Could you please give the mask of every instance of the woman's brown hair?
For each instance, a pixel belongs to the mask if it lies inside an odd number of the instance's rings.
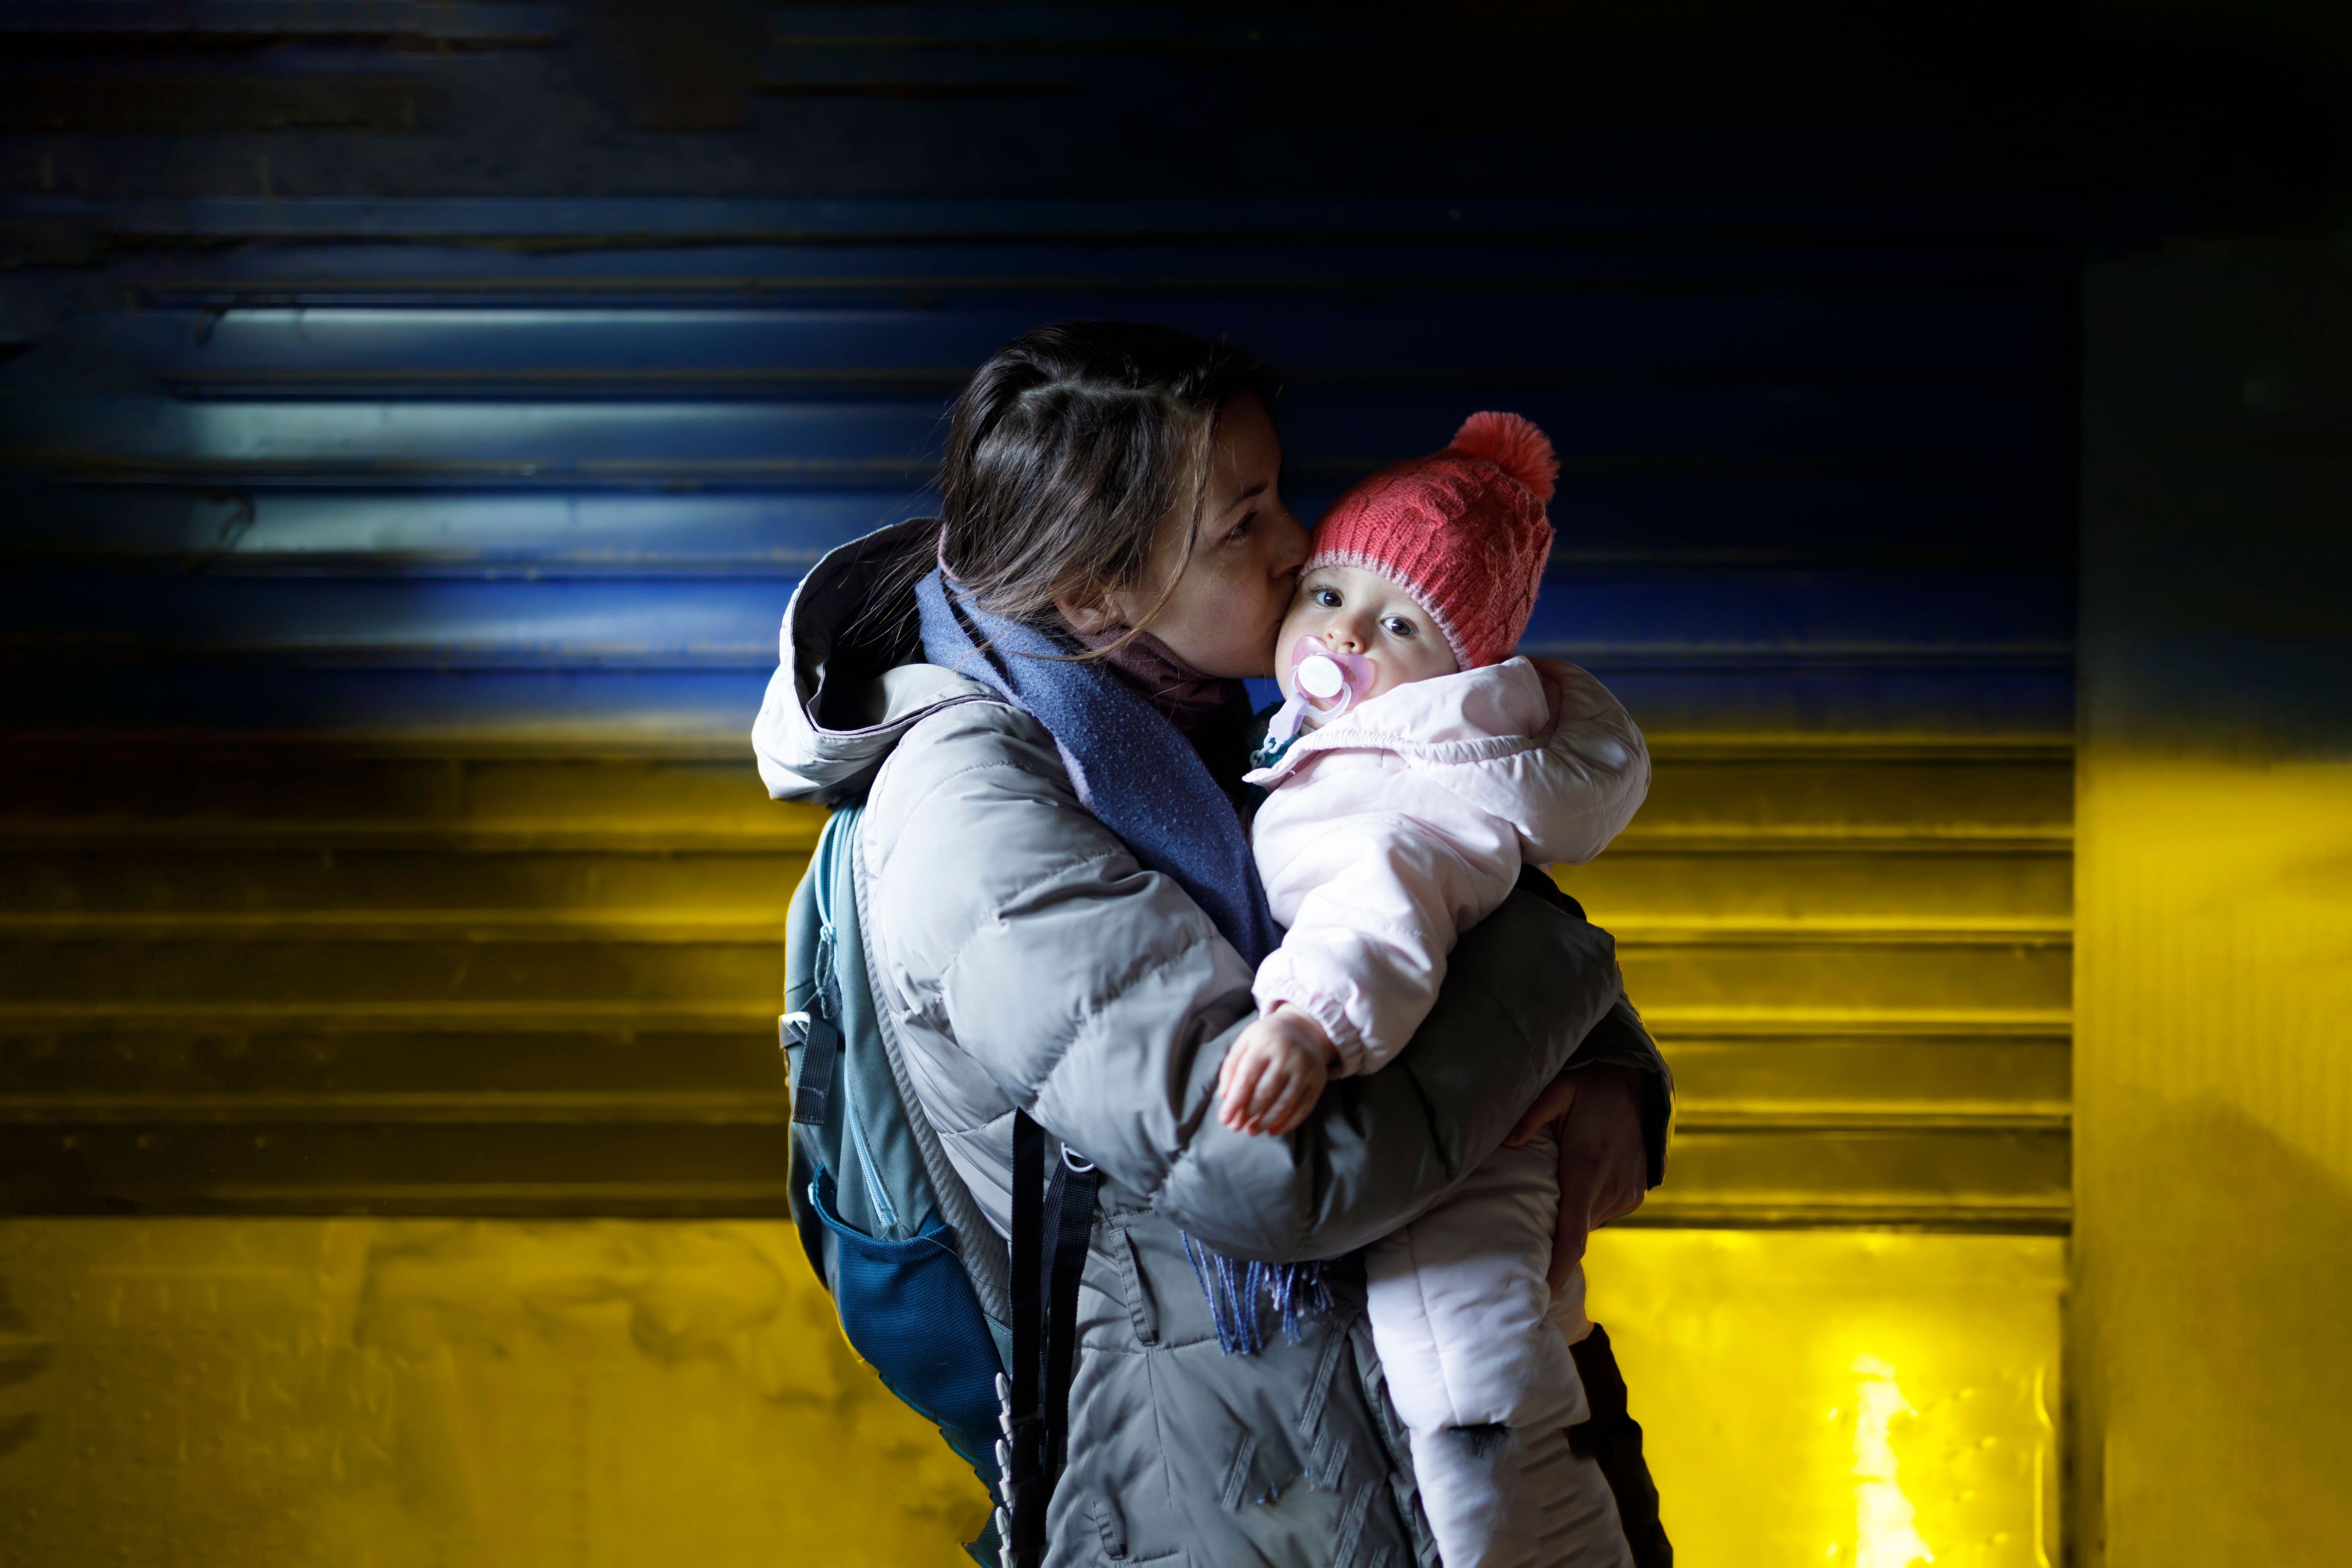
[[[981,367],[954,406],[942,475],[944,510],[939,559],[984,609],[1034,624],[1053,622],[1057,600],[1087,604],[1144,582],[1162,522],[1171,515],[1183,515],[1197,530],[1206,488],[1212,442],[1220,412],[1236,394],[1253,393],[1272,412],[1276,382],[1265,362],[1244,350],[1164,327],[1120,322],[1074,321],[1036,328],[1013,340]]]

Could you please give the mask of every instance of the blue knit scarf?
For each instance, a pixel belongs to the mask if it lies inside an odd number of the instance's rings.
[[[934,569],[916,587],[925,658],[988,685],[1038,720],[1052,735],[1082,804],[1126,844],[1143,866],[1168,875],[1189,894],[1253,968],[1279,945],[1280,932],[1269,911],[1244,826],[1191,742],[1139,695],[1098,661],[1072,659],[1081,649],[1042,630],[984,612]],[[1297,1342],[1301,1313],[1328,1309],[1330,1299],[1321,1265],[1242,1263],[1210,1252],[1187,1237],[1185,1242],[1214,1317],[1224,1353],[1254,1354],[1265,1344],[1258,1302],[1270,1299],[1289,1338]]]

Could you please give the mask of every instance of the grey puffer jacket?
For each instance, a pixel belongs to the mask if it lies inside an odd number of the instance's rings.
[[[1010,1218],[1011,1120],[1017,1106],[1105,1174],[1082,1291],[1067,1469],[1049,1511],[1049,1568],[1127,1563],[1390,1568],[1437,1562],[1414,1493],[1404,1432],[1390,1410],[1349,1253],[1422,1212],[1490,1152],[1621,994],[1610,937],[1523,894],[1461,939],[1439,1005],[1408,1050],[1382,1072],[1336,1082],[1310,1123],[1287,1140],[1229,1133],[1212,1114],[1213,1081],[1228,1043],[1252,1015],[1250,968],[1171,879],[1147,870],[1079,804],[1051,736],[989,689],[919,659],[911,608],[886,601],[908,550],[929,552],[934,523],[886,528],[826,556],[795,592],[755,740],[764,780],[778,799],[866,800],[860,845],[861,924],[886,1026],[896,1026],[919,1103],[996,1238],[961,1239],[1001,1249]],[[1246,1260],[1332,1259],[1339,1309],[1255,1356],[1223,1356],[1179,1228],[1207,1247]]]

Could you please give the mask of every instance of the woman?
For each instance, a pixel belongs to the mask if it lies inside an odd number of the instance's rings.
[[[1402,1429],[1389,1410],[1349,1253],[1420,1213],[1519,1125],[1559,1124],[1563,1196],[1558,1277],[1581,1255],[1585,1228],[1632,1210],[1663,1150],[1663,1064],[1634,1031],[1570,1059],[1619,995],[1609,939],[1538,896],[1518,894],[1461,941],[1438,1009],[1391,1069],[1341,1084],[1290,1139],[1252,1138],[1223,1128],[1211,1103],[1219,1061],[1251,1016],[1252,963],[1272,936],[1236,805],[1250,721],[1241,678],[1265,674],[1307,537],[1281,503],[1270,385],[1248,355],[1161,329],[1080,322],[1030,332],[983,366],[957,405],[944,467],[945,518],[889,528],[828,555],[796,591],[755,739],[772,794],[867,801],[859,846],[860,915],[882,1005],[902,1034],[918,1097],[973,1199],[1001,1237],[1011,1226],[1011,1122],[1019,1108],[1103,1173],[1084,1281],[1066,1469],[1048,1513],[1048,1563],[1391,1564],[1433,1561]],[[1296,1299],[1213,1310],[1192,1254],[1276,1263],[1336,1260],[1315,1272],[1326,1311],[1295,1314]],[[1281,1310],[1288,1333],[1261,1334],[1256,1317]]]

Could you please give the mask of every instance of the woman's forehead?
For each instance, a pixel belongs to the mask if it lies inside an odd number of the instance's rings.
[[[1270,471],[1279,471],[1282,458],[1280,441],[1268,413],[1254,393],[1243,392],[1232,399],[1221,412],[1216,422],[1212,464],[1215,477],[1233,492],[1268,481]]]

